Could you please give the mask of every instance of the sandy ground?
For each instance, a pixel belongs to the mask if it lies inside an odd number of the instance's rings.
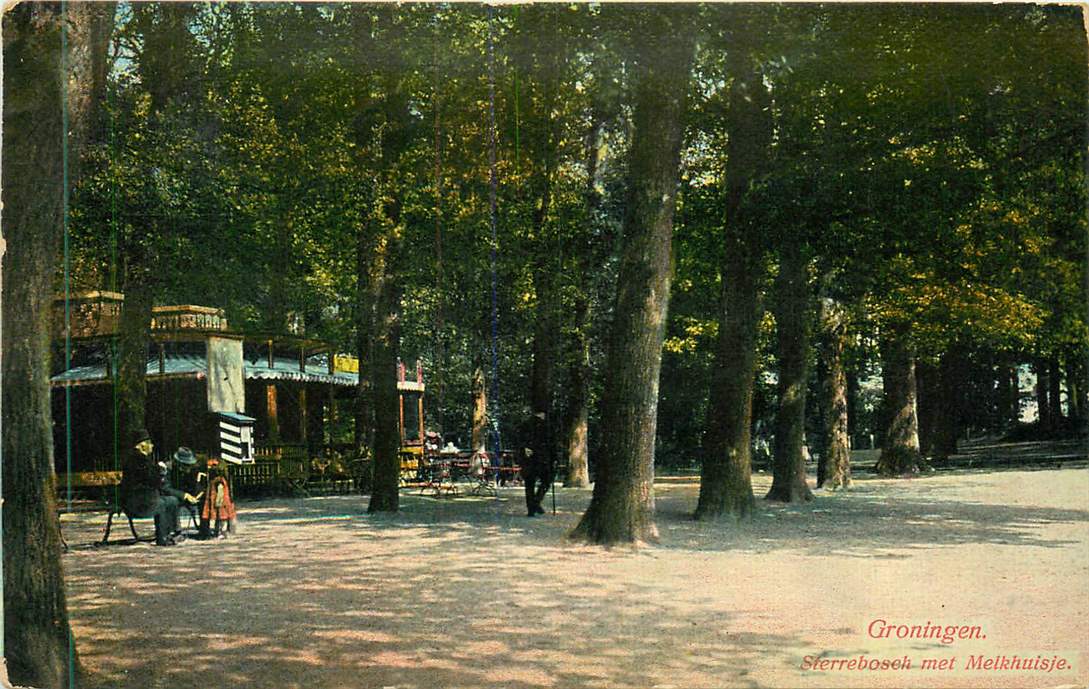
[[[439,499],[404,493],[401,514],[366,516],[366,497],[349,496],[240,503],[241,530],[228,540],[156,548],[146,545],[91,548],[105,524],[102,514],[65,515],[64,532],[73,548],[65,557],[72,623],[91,687],[443,687],[1071,687],[1089,684],[1089,468],[1074,468],[946,473],[908,480],[861,479],[849,494],[821,495],[807,507],[789,508],[761,502],[751,523],[701,524],[689,520],[699,488],[694,480],[662,479],[657,487],[660,544],[651,548],[605,550],[563,541],[590,499],[589,490],[558,489],[556,514],[533,520],[523,516],[520,490],[503,488],[498,497]],[[866,632],[875,618],[894,624],[979,625],[985,638],[942,643],[932,639],[871,639]],[[1075,672],[965,669],[971,656],[1037,656],[1065,658]],[[825,658],[910,659],[911,670],[805,670],[804,658],[821,655]],[[951,670],[921,669],[923,659],[950,660]],[[754,479],[759,496],[771,480],[761,474]]]

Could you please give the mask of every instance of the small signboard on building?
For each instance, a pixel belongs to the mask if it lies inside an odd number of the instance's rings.
[[[253,443],[253,425],[256,419],[241,414],[228,412],[217,414],[220,441],[219,446],[221,458],[225,461],[237,464],[254,462]]]
[[[234,338],[208,336],[207,341],[207,402],[209,411],[222,413],[239,412],[245,410],[245,397],[243,351],[242,340]]]

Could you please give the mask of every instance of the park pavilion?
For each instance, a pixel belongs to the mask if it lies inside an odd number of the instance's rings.
[[[352,409],[358,383],[358,360],[338,355],[328,343],[289,334],[243,333],[230,330],[223,310],[201,306],[155,306],[151,318],[147,367],[146,425],[159,452],[165,455],[183,444],[208,457],[220,455],[220,423],[223,413],[250,420],[256,465],[238,473],[241,479],[251,478],[255,484],[275,482],[285,458],[293,460],[293,483],[297,485],[316,469],[323,475],[331,463],[344,478],[352,475],[346,466],[331,459],[349,455],[351,444],[336,442],[350,434]],[[113,360],[124,295],[110,292],[90,292],[67,299],[58,299],[54,308],[54,338],[59,350],[67,341],[70,354],[55,357],[61,364],[51,377],[57,475],[70,472],[76,475],[116,471],[124,447],[116,438],[115,372]],[[403,366],[400,371],[402,443],[407,446],[422,445],[422,373],[417,366],[417,381],[405,381]]]

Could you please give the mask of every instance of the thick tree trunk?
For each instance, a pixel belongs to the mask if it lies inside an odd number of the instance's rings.
[[[916,398],[915,359],[905,334],[899,330],[893,329],[881,340],[881,353],[884,397],[883,401],[884,415],[887,423],[882,449],[877,465],[878,474],[887,476],[908,474],[918,472],[922,465],[919,445]]]
[[[1089,363],[1084,357],[1082,352],[1075,356],[1077,362],[1071,377],[1072,380],[1076,380],[1076,390],[1072,390],[1072,395],[1076,401],[1078,412],[1078,430],[1081,435],[1089,435]]]
[[[117,384],[117,396],[120,410],[121,430],[120,438],[127,443],[132,431],[146,427],[146,400],[147,396],[146,375],[149,358],[149,334],[153,303],[152,288],[146,284],[143,266],[131,267],[125,285],[125,299],[122,309],[119,326],[119,358]],[[159,438],[155,441],[160,444],[163,439]],[[140,259],[129,258],[134,262]]]
[[[554,444],[552,436],[552,374],[554,359],[554,348],[553,329],[550,324],[538,322],[532,348],[533,358],[530,376],[530,401],[531,411],[535,419],[543,419],[543,423],[533,423],[533,436],[530,447],[536,450],[545,450],[546,454],[542,459],[554,467]],[[543,321],[551,322],[549,318],[542,318],[543,314],[539,311],[537,317]]]
[[[1049,362],[1049,375],[1048,380],[1049,386],[1048,395],[1053,427],[1059,427],[1062,423],[1064,417],[1061,399],[1062,377],[1059,362],[1057,358],[1052,358]]]
[[[916,366],[917,411],[920,454],[925,457],[934,456],[935,446],[935,437],[938,420],[941,393],[940,372],[939,367],[925,361],[917,361]]]
[[[399,510],[400,448],[400,416],[397,367],[399,362],[400,328],[400,282],[396,267],[397,239],[390,234],[386,248],[385,273],[377,302],[373,352],[370,369],[373,394],[371,403],[375,422],[372,451],[374,470],[372,492],[368,508],[369,513]]]
[[[847,369],[847,391],[848,434],[853,447],[860,447],[856,444],[858,441],[858,413],[859,385],[858,374],[854,367]]]
[[[486,448],[487,440],[487,398],[485,377],[481,366],[477,366],[474,371],[472,382],[472,405],[470,449],[474,451]]]
[[[727,147],[726,202],[719,329],[712,377],[707,429],[705,433],[699,499],[695,514],[696,519],[713,519],[728,515],[740,518],[750,514],[754,505],[751,481],[752,388],[756,370],[756,336],[761,313],[760,292],[762,255],[754,245],[755,238],[742,213],[743,197],[752,180],[767,168],[773,126],[768,92],[747,50],[730,50],[727,67],[733,77],[727,121],[729,136]]]
[[[1036,394],[1038,414],[1038,428],[1043,431],[1049,430],[1053,427],[1052,420],[1052,414],[1049,397],[1049,367],[1045,360],[1040,359],[1035,362],[1034,369],[1036,376],[1036,386],[1035,390]]]
[[[1075,428],[1080,429],[1085,421],[1087,409],[1086,402],[1086,390],[1084,378],[1085,364],[1079,358],[1077,353],[1067,354],[1065,366],[1067,374],[1068,397],[1070,406],[1070,416],[1075,422]]]
[[[961,430],[961,416],[963,392],[965,383],[964,366],[965,362],[962,352],[952,345],[941,357],[938,372],[938,399],[935,408],[933,443],[933,456],[940,461],[957,452],[957,443]]]
[[[999,364],[996,371],[996,392],[997,396],[996,407],[995,430],[1005,430],[1017,421],[1017,384],[1016,369],[1006,364]]]
[[[751,478],[751,439],[753,382],[756,370],[756,336],[760,316],[758,275],[739,253],[729,252],[725,271],[720,324],[716,347],[716,356],[712,375],[710,405],[704,451],[699,498],[695,514],[696,519],[714,519],[729,515],[740,518],[750,515],[754,506]]]
[[[372,397],[370,379],[366,368],[372,360],[373,335],[375,327],[375,303],[380,273],[376,269],[376,250],[374,232],[368,227],[360,229],[355,250],[356,268],[356,296],[354,308],[354,316],[356,335],[355,344],[356,356],[359,362],[358,379],[355,391],[354,420],[354,434],[355,454],[360,457],[368,455],[373,442],[374,410],[371,404]]]
[[[569,374],[565,436],[567,463],[567,473],[564,479],[564,486],[583,488],[590,486],[589,471],[588,428],[590,397],[590,343],[587,331],[589,327],[589,297],[581,293],[577,298],[574,311],[575,332],[570,342],[572,349]]]
[[[845,489],[851,486],[850,461],[850,447],[848,427],[847,380],[844,364],[844,352],[846,348],[848,330],[845,316],[839,306],[830,300],[826,300],[822,305],[823,344],[822,357],[826,371],[825,381],[822,387],[823,399],[825,444],[821,459],[824,469],[818,478],[818,487],[833,490]]]
[[[563,486],[583,488],[590,486],[589,467],[589,415],[591,372],[590,343],[591,300],[589,284],[575,284],[576,294],[570,340],[567,344],[568,354],[568,385],[566,411],[564,422],[564,442],[567,461],[567,471]],[[595,99],[586,143],[587,179],[585,204],[589,223],[593,226],[597,221],[602,199],[599,187],[605,148],[601,145],[605,122],[599,102]],[[592,273],[592,243],[586,240],[575,258],[576,266],[575,275],[581,278]]]
[[[802,247],[797,242],[788,242],[781,248],[779,273],[776,283],[775,309],[779,365],[778,376],[779,407],[776,413],[773,466],[773,483],[765,499],[792,503],[812,500],[813,496],[806,479],[805,457],[803,452],[806,399],[808,379],[810,300],[807,271],[808,262]]]
[[[636,81],[633,140],[630,148],[629,179],[616,302],[608,346],[606,386],[602,402],[602,425],[605,431],[592,501],[571,536],[602,544],[657,540],[657,529],[654,522],[653,466],[661,353],[670,289],[672,222],[676,196],[685,106],[694,42],[688,12],[655,12],[639,12],[643,29]]]
[[[554,408],[553,402],[554,368],[557,345],[556,338],[559,329],[556,314],[556,271],[554,266],[555,246],[547,226],[547,220],[552,198],[552,177],[555,154],[551,118],[548,118],[548,133],[538,153],[543,160],[543,167],[537,175],[534,185],[536,189],[533,219],[533,227],[535,244],[533,282],[536,295],[530,380],[530,406],[534,419],[542,419],[543,423],[533,423],[532,447],[546,452],[542,460],[555,467]],[[555,88],[550,79],[546,79],[545,112],[551,113],[554,101]]]
[[[70,633],[62,568],[60,534],[55,505],[49,375],[50,322],[55,264],[62,234],[65,192],[64,188],[62,108],[69,107],[72,164],[79,159],[74,143],[83,140],[87,121],[94,115],[94,102],[84,96],[90,82],[86,70],[87,60],[78,59],[88,32],[86,7],[75,8],[67,18],[74,58],[67,76],[60,69],[62,6],[54,3],[26,3],[10,8],[3,16],[3,226],[7,246],[2,273],[2,384],[3,468],[2,516],[3,562],[3,650],[14,683],[53,688],[74,686],[78,677],[78,660]],[[62,76],[68,77],[67,105],[62,98]],[[69,183],[74,183],[75,166],[69,168]]]

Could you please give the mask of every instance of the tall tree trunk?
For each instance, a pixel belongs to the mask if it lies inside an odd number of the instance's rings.
[[[905,333],[900,329],[892,327],[881,340],[881,350],[884,416],[887,424],[880,456],[877,465],[878,473],[886,476],[916,473],[922,466],[919,444],[916,399],[915,359]]]
[[[155,275],[163,269],[156,257],[154,243],[162,236],[169,234],[169,227],[155,215],[147,219],[149,225],[123,247],[125,297],[119,327],[118,393],[122,433],[120,437],[126,444],[133,429],[146,428],[146,372],[151,314],[157,289]],[[162,117],[170,103],[182,100],[189,90],[190,65],[187,60],[195,41],[187,26],[196,9],[187,3],[169,3],[159,6],[139,3],[132,8],[132,22],[143,39],[143,46],[136,65],[150,97],[150,112],[148,118],[148,136],[152,141],[162,125]],[[151,168],[145,171],[145,183],[151,186],[155,177]],[[157,191],[149,194],[155,199]]]
[[[917,361],[916,366],[917,411],[920,454],[925,457],[934,456],[936,432],[940,406],[941,391],[940,368],[926,361]]]
[[[556,351],[556,334],[559,329],[556,316],[556,270],[552,263],[556,254],[553,238],[546,225],[552,198],[552,179],[555,155],[555,145],[552,120],[548,115],[547,133],[538,153],[538,159],[543,158],[543,165],[536,177],[534,185],[536,189],[533,219],[535,245],[533,279],[536,296],[530,381],[530,404],[533,417],[534,437],[531,446],[536,449],[546,449],[544,460],[554,467],[555,459],[553,375]],[[552,78],[545,78],[544,111],[550,114],[554,105],[555,87]]]
[[[376,293],[380,286],[381,266],[377,265],[376,232],[369,225],[359,229],[355,250],[356,270],[356,296],[354,308],[355,334],[355,350],[359,365],[354,408],[354,443],[356,456],[367,456],[372,445],[375,422],[372,402],[371,378],[367,368],[372,360],[375,325],[375,313]]]
[[[1015,410],[1017,406],[1017,384],[1016,369],[1004,363],[1000,363],[996,370],[996,391],[997,399],[996,403],[995,430],[1002,431],[1008,428],[1017,421]]]
[[[1038,359],[1033,367],[1036,374],[1036,392],[1038,415],[1038,428],[1042,431],[1049,431],[1052,427],[1052,412],[1049,397],[1049,367],[1046,360]]]
[[[119,349],[118,375],[116,383],[120,414],[121,441],[127,443],[132,431],[146,427],[146,402],[147,396],[146,375],[149,356],[149,334],[153,303],[153,289],[146,283],[145,266],[133,265],[129,270],[125,285],[125,299],[122,309],[118,331]],[[143,261],[129,256],[130,263],[139,264]]]
[[[1080,361],[1077,353],[1068,353],[1065,363],[1067,375],[1068,396],[1070,408],[1070,416],[1074,423],[1074,428],[1079,430],[1086,417],[1086,390],[1083,375],[1085,367],[1084,363]]]
[[[591,503],[571,536],[596,543],[638,542],[658,539],[654,518],[653,468],[661,352],[670,290],[672,229],[690,64],[694,53],[694,32],[687,22],[691,15],[681,11],[666,13],[656,10],[632,12],[628,18],[639,17],[644,30],[636,70],[634,129],[629,162],[629,179],[615,310],[608,344],[606,384],[601,407],[602,427],[606,429]]]
[[[1050,410],[1052,418],[1052,426],[1058,428],[1062,423],[1064,417],[1061,400],[1062,377],[1059,362],[1057,358],[1053,358],[1048,362],[1049,370],[1049,375],[1048,379],[1049,387],[1048,393]]]
[[[486,382],[482,367],[478,365],[475,369],[472,379],[472,406],[470,448],[473,452],[487,447],[487,403]]]
[[[373,393],[371,404],[375,422],[372,453],[374,470],[372,491],[368,512],[395,511],[399,510],[400,448],[400,417],[397,367],[399,362],[400,326],[400,281],[397,269],[398,240],[392,231],[386,245],[385,268],[377,303],[373,351],[370,368],[370,374]]]
[[[1071,357],[1076,362],[1071,372],[1071,380],[1076,381],[1076,385],[1072,387],[1071,395],[1075,400],[1078,411],[1076,428],[1082,436],[1089,435],[1089,363],[1084,356],[1084,352],[1079,352]]]
[[[951,345],[941,356],[938,372],[937,401],[933,440],[933,456],[941,461],[957,452],[957,443],[962,424],[961,416],[963,392],[965,383],[964,368],[965,362],[963,353],[957,345]]]
[[[727,257],[724,274],[721,316],[712,375],[708,426],[704,441],[704,451],[699,498],[694,517],[704,520],[730,515],[739,518],[749,516],[754,506],[751,478],[751,442],[753,383],[756,371],[756,339],[761,310],[759,303],[759,279],[753,266],[746,261],[743,253],[730,251]],[[732,243],[739,250],[743,249],[744,240],[734,236]]]
[[[564,421],[564,442],[567,461],[567,472],[563,486],[584,488],[590,486],[589,467],[589,418],[591,367],[589,334],[591,305],[590,286],[584,283],[573,285],[576,292],[571,335],[567,344],[568,382],[566,413]],[[588,223],[592,226],[596,225],[602,201],[599,187],[604,150],[602,143],[605,119],[601,112],[601,103],[595,99],[587,139],[587,185],[585,193]],[[581,278],[591,273],[592,246],[590,241],[585,241],[574,258],[576,267],[574,275]]]
[[[581,294],[576,297],[574,312],[575,332],[569,344],[572,349],[569,370],[567,409],[565,428],[565,447],[567,459],[567,473],[564,479],[564,486],[584,488],[590,486],[588,438],[590,393],[590,342],[588,333],[590,302],[588,295]]]
[[[2,342],[0,348],[2,431],[2,490],[3,599],[0,611],[4,626],[0,656],[0,677],[5,676],[4,657],[13,682],[43,687],[74,687],[79,677],[79,664],[68,621],[55,493],[49,375],[50,322],[55,264],[62,235],[66,183],[75,184],[81,143],[85,142],[88,123],[93,120],[99,103],[89,93],[91,83],[89,54],[102,53],[98,41],[108,41],[109,31],[91,31],[98,9],[83,5],[62,8],[58,3],[26,3],[10,8],[3,14],[3,226],[6,238],[0,242],[2,256]],[[68,24],[68,74],[62,72],[61,22]],[[64,133],[62,111],[68,109],[69,170],[64,170]]]
[[[855,367],[853,366],[847,369],[847,391],[848,436],[853,447],[859,447],[854,444],[858,442],[858,409],[859,387],[858,373]]]
[[[756,370],[756,343],[758,326],[762,311],[760,300],[762,253],[754,244],[754,236],[742,212],[743,197],[750,184],[768,165],[772,128],[770,98],[759,70],[754,67],[748,52],[739,47],[729,53],[727,68],[733,77],[727,121],[729,136],[727,145],[726,200],[723,247],[722,286],[714,368],[712,374],[708,425],[705,433],[699,499],[695,514],[696,519],[711,519],[729,515],[740,518],[750,514],[754,505],[751,481],[751,440],[753,383]]]
[[[773,483],[765,499],[792,503],[812,500],[812,494],[806,479],[805,457],[803,452],[805,415],[808,378],[810,301],[807,270],[808,262],[802,246],[796,242],[786,242],[780,251],[780,266],[776,284],[775,314],[777,327],[778,377],[779,406],[776,414],[773,465]]]
[[[822,389],[823,397],[825,446],[821,459],[825,469],[818,478],[818,487],[834,490],[847,488],[851,485],[850,462],[850,446],[848,429],[847,378],[844,366],[844,352],[846,348],[848,329],[845,315],[839,305],[830,300],[825,300],[821,307],[821,318],[823,339],[822,356],[826,370],[826,377]]]

